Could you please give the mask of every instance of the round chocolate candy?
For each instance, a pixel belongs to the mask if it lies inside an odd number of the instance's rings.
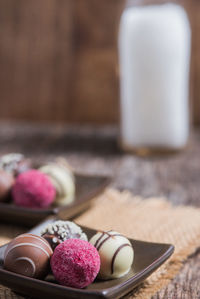
[[[75,194],[75,179],[73,173],[70,168],[65,165],[64,165],[57,163],[50,163],[39,168],[39,170],[48,176],[56,190],[56,194],[55,203],[57,205],[67,205],[73,202]]]
[[[11,190],[12,187],[14,183],[14,177],[9,173],[8,173],[5,171],[1,169],[0,170],[0,201],[4,201],[5,200],[9,197]]]
[[[30,169],[31,167],[31,161],[28,159],[24,157],[25,156],[19,153],[10,153],[0,157],[0,168],[4,169],[5,171],[10,173],[14,176],[16,176],[23,172],[24,172]]]
[[[82,231],[81,227],[74,223],[75,222],[68,221],[58,220],[54,222],[47,225],[41,232],[42,237],[44,237],[50,244],[53,250],[54,250],[56,246],[68,239],[81,239],[86,241],[88,240],[86,234]]]
[[[44,278],[48,274],[50,263],[50,258],[53,252],[48,242],[43,238],[39,236],[31,234],[22,234],[10,242],[7,247],[5,252],[4,259],[4,269],[23,275],[34,278]]]
[[[33,169],[20,174],[16,179],[15,183],[12,189],[12,194],[13,200],[16,205],[25,207],[30,208],[46,208],[51,205],[55,198],[56,191],[53,185],[47,176],[41,172],[35,169]]]
[[[123,276],[128,273],[130,269],[133,262],[134,254],[133,248],[130,242],[126,237],[115,231],[110,231],[102,232],[98,232],[90,239],[90,243],[94,245],[98,251],[100,256],[101,264],[99,273],[98,277],[102,279],[109,279],[118,278]]]
[[[88,242],[84,240],[76,239],[68,239],[56,247],[51,259],[51,268],[55,278],[58,282],[62,285],[78,288],[83,288],[87,286],[93,282],[96,277],[100,267],[100,258],[98,252],[94,246]]]

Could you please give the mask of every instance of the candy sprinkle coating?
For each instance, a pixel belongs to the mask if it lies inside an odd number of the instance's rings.
[[[54,187],[46,175],[37,170],[33,169],[23,173],[18,176],[13,187],[12,192],[13,199],[15,204],[19,206],[27,207],[32,208],[45,208],[49,206],[54,200],[55,199],[56,191]]]
[[[87,241],[79,239],[68,239],[56,247],[52,257],[51,258],[51,268],[56,280],[62,285],[78,288],[83,288],[87,286],[93,282],[97,275],[99,271],[100,267],[100,259],[99,254],[95,247]]]

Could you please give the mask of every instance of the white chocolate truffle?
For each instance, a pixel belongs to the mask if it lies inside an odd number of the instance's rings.
[[[134,257],[134,251],[132,246],[130,242],[126,237],[115,231],[110,231],[102,232],[98,232],[91,238],[89,242],[95,246],[99,253],[101,262],[100,270],[98,276],[101,279],[109,279],[118,278],[123,276],[128,273],[132,265]]]
[[[56,198],[54,203],[58,205],[65,205],[69,204],[74,200],[75,192],[75,181],[74,176],[71,170],[63,165],[58,164],[54,163],[50,163],[39,168],[39,170],[48,176],[54,186],[56,190]]]

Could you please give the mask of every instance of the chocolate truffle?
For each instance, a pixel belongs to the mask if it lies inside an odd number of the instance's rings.
[[[10,173],[16,176],[21,173],[26,171],[31,168],[31,162],[30,160],[25,158],[24,155],[17,153],[9,153],[11,154],[3,155],[0,159],[0,168],[1,168]]]
[[[110,231],[102,232],[98,232],[90,239],[90,243],[94,245],[98,251],[100,256],[101,262],[100,270],[98,276],[99,278],[104,279],[109,279],[118,278],[123,276],[128,273],[130,269],[133,262],[134,254],[133,248],[130,242],[126,237],[115,231]]]
[[[57,245],[68,239],[81,239],[86,241],[88,240],[86,235],[79,226],[74,223],[75,222],[59,220],[49,224],[41,231],[41,235],[49,242],[53,249],[54,250]]]
[[[48,242],[43,238],[39,236],[31,234],[22,234],[11,241],[8,245],[5,252],[4,259],[4,269],[23,275],[34,278],[44,278],[48,274],[50,262],[50,258],[53,252]]]
[[[69,204],[74,200],[75,190],[75,179],[73,174],[70,168],[65,165],[57,163],[50,163],[39,168],[39,170],[47,175],[56,189],[56,195],[55,204],[58,205],[65,205]]]
[[[83,240],[77,239],[69,239],[57,246],[53,254],[50,262],[51,264],[51,268],[56,280],[61,284],[67,286],[79,288],[83,288],[87,286],[93,282],[96,277],[100,267],[100,258],[98,252],[94,246],[88,242]]]
[[[1,169],[0,170],[0,201],[4,201],[9,198],[10,192],[11,194],[11,189],[14,183],[14,177],[9,173]]]
[[[45,208],[51,205],[55,198],[56,192],[54,187],[48,177],[44,174],[37,170],[33,169],[20,174],[16,179],[15,183],[12,189],[12,194],[14,202],[17,205],[30,208]]]

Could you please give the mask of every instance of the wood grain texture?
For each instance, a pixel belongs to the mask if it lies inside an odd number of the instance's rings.
[[[191,22],[193,31],[192,33],[193,41],[192,62],[192,71],[193,89],[193,93],[192,97],[193,99],[192,103],[193,107],[193,119],[195,124],[200,125],[200,37],[199,33],[200,27],[200,2],[197,0],[193,0],[193,4],[191,14]]]
[[[66,121],[111,122],[117,120],[118,94],[116,70],[117,58],[117,28],[124,0],[104,0],[100,1],[94,0],[81,1],[65,0],[28,0],[0,0],[0,117],[5,117],[44,121]],[[112,17],[109,16],[112,11]]]
[[[119,80],[117,72],[118,66],[117,40],[119,20],[126,0],[42,0],[0,0],[0,118],[5,118],[40,121],[100,123],[117,123],[119,119]],[[196,124],[200,123],[200,39],[199,35],[200,25],[200,4],[198,0],[171,0],[184,5],[189,15],[192,28],[192,46],[191,95],[192,118]]]
[[[44,1],[35,0],[31,1],[21,0],[17,1],[9,0],[0,0],[0,86],[1,108],[1,117],[18,117],[39,120],[53,119],[57,120],[61,117],[65,116],[63,106],[67,105],[65,100],[70,78],[71,59],[73,52],[71,48],[72,30],[71,31],[72,22],[71,1],[67,0],[62,0],[58,2],[52,0]],[[62,86],[62,91],[59,87]]]
[[[165,298],[170,299],[176,299],[174,298],[181,299],[199,299],[200,297],[200,289],[199,285],[200,277],[200,252],[197,252],[193,257],[188,259],[188,260],[183,267],[179,275],[176,276],[169,285],[154,296],[153,295],[152,299],[161,299]]]
[[[125,5],[125,0],[89,0],[84,1],[80,0],[76,0],[76,10],[74,15],[80,48],[95,48],[100,50],[102,48],[112,48],[116,47],[116,43],[118,34],[118,27],[119,19]]]

